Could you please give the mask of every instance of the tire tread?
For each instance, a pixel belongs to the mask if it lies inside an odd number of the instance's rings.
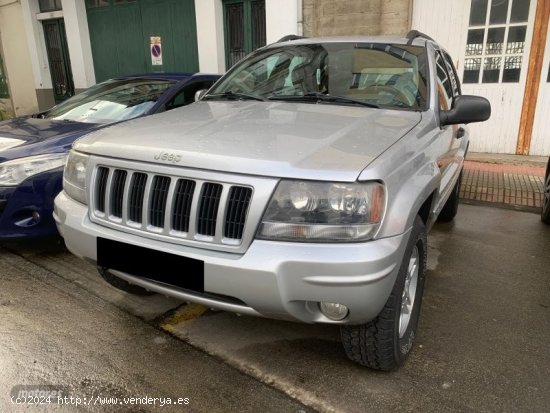
[[[393,370],[400,366],[406,356],[396,357],[396,343],[395,334],[397,334],[396,319],[399,315],[397,310],[400,300],[401,288],[394,287],[383,309],[375,319],[362,325],[342,326],[341,331],[341,339],[344,350],[349,359],[359,364],[373,369],[385,371]],[[414,239],[415,245],[418,240],[422,240],[424,246],[421,258],[424,271],[427,254],[427,237],[423,222],[418,216],[415,221],[415,226],[417,232],[413,231],[411,235]],[[421,294],[422,290],[416,293]]]

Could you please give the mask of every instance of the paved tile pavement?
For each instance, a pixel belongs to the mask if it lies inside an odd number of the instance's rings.
[[[522,209],[537,209],[541,207],[544,181],[545,167],[542,163],[525,164],[504,162],[500,163],[482,162],[475,160],[465,160],[464,173],[460,195],[461,199],[466,202],[481,203],[496,203],[504,206]]]

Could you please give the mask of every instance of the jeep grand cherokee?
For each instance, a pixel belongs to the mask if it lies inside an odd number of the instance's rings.
[[[404,38],[351,37],[347,38],[288,38],[255,51],[235,66],[194,104],[150,118],[132,121],[91,134],[75,143],[65,169],[64,190],[56,199],[55,217],[68,248],[78,256],[97,263],[101,275],[114,286],[135,293],[151,291],[237,313],[312,323],[340,324],[344,350],[352,360],[375,369],[389,370],[401,365],[411,350],[415,338],[425,278],[427,248],[425,235],[436,219],[449,221],[457,214],[460,179],[469,137],[465,123],[487,120],[491,105],[484,98],[461,95],[459,79],[450,57],[435,41],[415,31]]]

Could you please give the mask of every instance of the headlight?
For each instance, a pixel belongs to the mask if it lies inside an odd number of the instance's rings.
[[[53,154],[48,154],[21,158],[5,162],[0,164],[0,186],[13,186],[18,185],[26,179],[37,174],[64,166],[67,157],[66,153],[55,153]]]
[[[63,187],[65,192],[72,198],[84,204],[87,204],[86,195],[86,173],[89,156],[72,150],[70,151],[64,173]]]
[[[377,182],[355,183],[339,183],[296,181],[281,181],[276,190],[265,213],[259,230],[258,237],[263,239],[316,242],[338,242],[363,241],[371,239],[375,234],[382,220],[385,206],[385,193],[384,186]]]

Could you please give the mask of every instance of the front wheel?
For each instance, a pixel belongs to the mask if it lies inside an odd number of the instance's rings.
[[[425,226],[421,219],[417,216],[412,230],[403,261],[399,270],[392,292],[380,314],[374,320],[361,325],[341,326],[341,338],[346,355],[353,361],[369,368],[388,371],[401,366],[410,352],[415,338],[424,288],[427,251],[427,238]]]

